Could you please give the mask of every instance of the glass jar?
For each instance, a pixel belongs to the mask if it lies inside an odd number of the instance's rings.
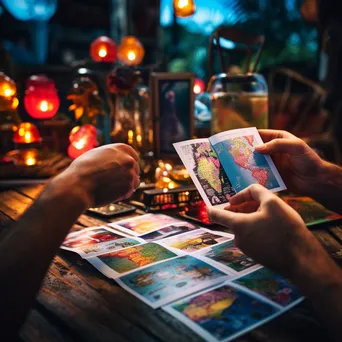
[[[211,134],[215,134],[226,130],[249,127],[268,128],[268,91],[266,82],[262,75],[253,73],[239,74],[233,75],[221,74],[211,77],[208,88],[211,94],[211,109],[212,113]]]

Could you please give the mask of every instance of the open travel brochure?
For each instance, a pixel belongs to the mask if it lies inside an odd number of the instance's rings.
[[[196,139],[175,143],[174,146],[177,152],[207,206],[223,207],[226,206],[231,196],[253,184],[260,184],[264,186],[272,192],[277,192],[287,189],[270,156],[264,155],[255,151],[255,146],[263,143],[256,127],[226,131],[212,136],[208,138]]]
[[[261,325],[289,309],[303,299],[294,285],[283,277],[263,267],[247,256],[234,244],[234,235],[225,232],[210,230],[166,215],[154,214],[148,214],[112,223],[110,228],[103,226],[83,229],[68,235],[61,248],[78,253],[102,273],[115,281],[122,287],[140,300],[153,308],[162,308],[207,341],[229,341]]]

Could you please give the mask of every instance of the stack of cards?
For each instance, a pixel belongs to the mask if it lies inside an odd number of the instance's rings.
[[[234,244],[234,236],[230,234],[211,230],[161,214],[148,214],[110,224],[111,228],[103,226],[85,229],[68,235],[61,248],[75,252],[85,258],[104,275],[115,280],[122,287],[153,308],[161,307],[208,341],[228,341],[262,324],[292,307],[302,299],[297,290],[289,281],[264,268],[242,253]]]

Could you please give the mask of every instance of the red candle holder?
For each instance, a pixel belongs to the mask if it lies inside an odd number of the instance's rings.
[[[41,137],[37,128],[34,124],[27,122],[25,122],[20,124],[15,132],[13,137],[13,141],[14,143],[23,144],[31,144],[36,143],[41,141]]]
[[[118,49],[118,57],[122,63],[132,66],[139,65],[142,61],[144,57],[145,53],[144,47],[138,39],[132,36],[128,36],[123,38],[120,45]]]
[[[117,57],[117,48],[115,42],[110,38],[105,36],[101,36],[93,41],[90,47],[90,55],[92,59],[96,62],[106,62],[111,63],[115,61]]]
[[[193,90],[194,94],[198,95],[199,94],[205,91],[205,85],[204,81],[198,78],[196,78],[194,82]]]
[[[59,108],[60,102],[55,85],[55,83],[44,75],[32,75],[26,83],[26,90],[24,100],[24,104],[26,110],[30,116],[36,119],[49,119],[53,117],[57,112]]]

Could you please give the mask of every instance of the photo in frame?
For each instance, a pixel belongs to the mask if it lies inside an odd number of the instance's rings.
[[[194,95],[193,91],[194,81],[194,73],[152,73],[150,78],[151,100],[151,111],[153,119],[154,141],[154,152],[156,157],[177,158],[177,154],[173,146],[173,143],[193,138],[194,126]]]

